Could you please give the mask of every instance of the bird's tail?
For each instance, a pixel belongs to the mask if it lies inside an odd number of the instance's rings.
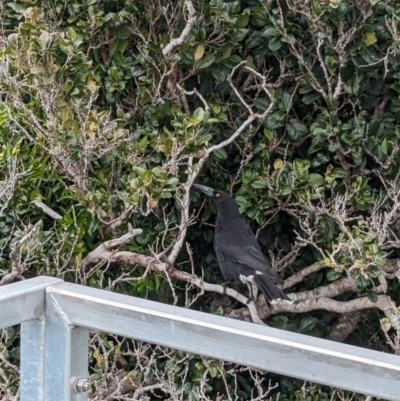
[[[262,291],[267,302],[270,302],[275,299],[282,299],[287,300],[289,299],[285,293],[277,287],[276,283],[269,278],[265,275],[255,274],[253,279],[258,288]]]

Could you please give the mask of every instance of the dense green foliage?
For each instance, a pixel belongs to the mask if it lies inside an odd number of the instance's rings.
[[[208,292],[198,297],[199,289],[189,284],[179,272],[193,273],[212,283],[222,283],[212,246],[215,209],[191,191],[190,220],[184,221],[186,181],[190,178],[232,194],[276,269],[286,278],[296,275],[301,278],[287,287],[298,296],[298,305],[269,308],[260,299],[259,316],[275,327],[335,339],[390,352],[400,352],[385,341],[398,338],[399,283],[388,260],[398,258],[400,227],[396,222],[400,212],[399,178],[400,158],[400,7],[395,1],[365,0],[298,1],[294,0],[199,0],[194,2],[173,0],[72,0],[14,0],[0,5],[2,28],[0,42],[0,272],[4,284],[16,279],[48,275],[87,285],[225,315],[248,318],[246,306],[233,299]],[[132,395],[138,387],[157,383],[161,371],[176,387],[176,398],[162,386],[140,393],[143,399],[202,399],[228,393],[250,400],[265,393],[264,399],[321,401],[346,399],[342,393],[318,386],[305,386],[294,380],[271,376],[195,356],[156,348],[157,362],[136,350],[140,345],[115,337],[97,334],[91,339],[92,400],[121,369],[130,373],[145,369],[124,396]],[[172,262],[171,279],[156,269],[132,263],[104,259],[101,263],[81,263],[99,244],[127,233],[129,224],[144,231],[131,239],[121,249],[155,258],[160,263]],[[8,373],[0,378],[0,391],[11,396],[17,392],[18,331],[9,329],[2,334],[0,367]],[[353,300],[363,298],[345,334],[334,336]],[[63,217],[54,220],[36,204],[39,200]],[[320,307],[306,307],[304,301],[320,297]],[[228,144],[208,154],[207,149],[228,139]],[[247,288],[233,283],[232,287],[245,294]],[[312,272],[298,276],[313,264],[318,264]],[[389,302],[393,309],[384,316],[382,311]],[[268,379],[279,385],[268,392]],[[182,34],[182,44],[168,48]],[[128,399],[114,393],[110,399]]]

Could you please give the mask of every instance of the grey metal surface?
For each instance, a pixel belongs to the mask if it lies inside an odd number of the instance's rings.
[[[45,393],[45,401],[87,401],[87,392],[79,393],[74,392],[74,382],[78,377],[87,378],[88,374],[88,329],[84,327],[75,327],[68,319],[63,310],[62,305],[58,304],[57,300],[53,298],[51,292],[47,292],[46,301],[46,321],[45,334],[46,338],[45,347],[45,370],[46,374]]]
[[[73,284],[65,283],[46,289],[48,303],[52,302],[59,309],[57,313],[58,319],[62,316],[65,324],[92,328],[125,336],[190,352],[245,365],[277,373],[395,401],[399,400],[400,388],[400,358],[396,356],[275,329],[176,307]],[[62,358],[68,357],[66,353],[60,354],[55,347],[50,351]],[[62,347],[69,346],[63,338]],[[50,320],[55,318],[49,315]]]
[[[28,400],[45,401],[44,395],[45,379],[44,356],[45,358],[45,322],[44,315],[42,319],[35,319],[21,324],[21,360],[20,369],[21,373],[20,384],[21,400],[23,401]]]
[[[62,283],[62,280],[44,276],[35,278],[3,286],[0,287],[0,328],[9,327],[33,319],[39,318],[44,315],[44,289],[51,284]]]
[[[74,385],[77,379],[89,379],[88,374],[89,345],[89,330],[85,327],[73,327],[71,334],[72,353],[71,360],[71,369],[70,373],[71,381],[71,396],[70,401],[86,401],[88,398],[88,393],[84,392],[78,393],[74,391]]]
[[[398,400],[400,392],[400,358],[395,356],[297,334],[149,301],[73,284],[64,283],[60,280],[46,277],[34,279],[0,287],[0,327],[7,327],[22,322],[21,339],[21,401],[87,401],[87,392],[77,393],[73,391],[73,382],[78,378],[87,378],[88,368],[88,329],[92,328],[211,357],[262,369],[281,374],[345,389],[389,400]]]

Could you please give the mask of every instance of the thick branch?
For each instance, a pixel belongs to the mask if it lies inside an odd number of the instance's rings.
[[[265,318],[270,315],[274,315],[285,312],[290,313],[304,313],[313,310],[317,310],[321,309],[338,313],[347,313],[365,309],[370,309],[377,308],[383,311],[388,318],[392,317],[396,310],[395,304],[391,301],[389,296],[384,295],[380,295],[376,303],[370,301],[367,297],[359,298],[353,300],[342,302],[327,298],[310,299],[295,303],[282,302],[271,305],[266,316],[262,315],[261,318]]]
[[[187,23],[179,38],[172,39],[170,43],[166,45],[162,52],[164,56],[168,56],[176,47],[182,44],[189,35],[196,21],[196,14],[195,9],[193,5],[192,0],[185,0],[185,4],[188,10],[189,16]]]
[[[81,269],[83,269],[90,264],[95,264],[112,259],[114,253],[113,249],[117,248],[123,245],[129,241],[134,237],[142,233],[142,229],[134,229],[128,224],[128,231],[129,232],[118,238],[107,241],[101,244],[82,259],[81,264]],[[143,256],[142,254],[137,256]],[[137,264],[140,262],[136,262]]]
[[[100,245],[83,259],[81,263],[81,269],[90,264],[97,264],[105,261],[125,263],[133,265],[139,265],[148,267],[153,271],[162,274],[166,274],[173,279],[189,283],[197,287],[203,291],[214,292],[222,294],[226,293],[229,296],[235,299],[239,302],[247,306],[254,323],[260,324],[264,324],[258,315],[254,301],[247,304],[248,298],[231,288],[225,288],[221,285],[207,283],[197,276],[178,270],[171,266],[169,267],[152,256],[148,256],[126,251],[121,251],[113,252],[112,249],[125,243],[136,235],[140,234],[142,230],[138,229],[134,230],[130,227],[130,232],[119,238],[108,241]]]
[[[296,293],[296,301],[305,301],[309,299],[324,298],[332,298],[349,291],[355,291],[357,287],[357,282],[355,278],[351,276],[349,276],[342,279],[336,281],[328,285],[319,287],[312,290],[298,293]]]
[[[326,339],[339,342],[343,342],[347,338],[349,334],[353,332],[356,328],[361,316],[361,311],[356,311],[339,315],[338,319],[326,337]]]

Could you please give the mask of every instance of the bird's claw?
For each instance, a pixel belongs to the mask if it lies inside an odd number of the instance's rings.
[[[222,283],[221,285],[223,288],[222,295],[226,295],[227,291],[227,286],[228,282],[224,282],[226,283]]]
[[[248,301],[247,299],[246,305],[250,304],[251,302],[255,302],[254,296],[252,295],[251,294],[248,298]]]

